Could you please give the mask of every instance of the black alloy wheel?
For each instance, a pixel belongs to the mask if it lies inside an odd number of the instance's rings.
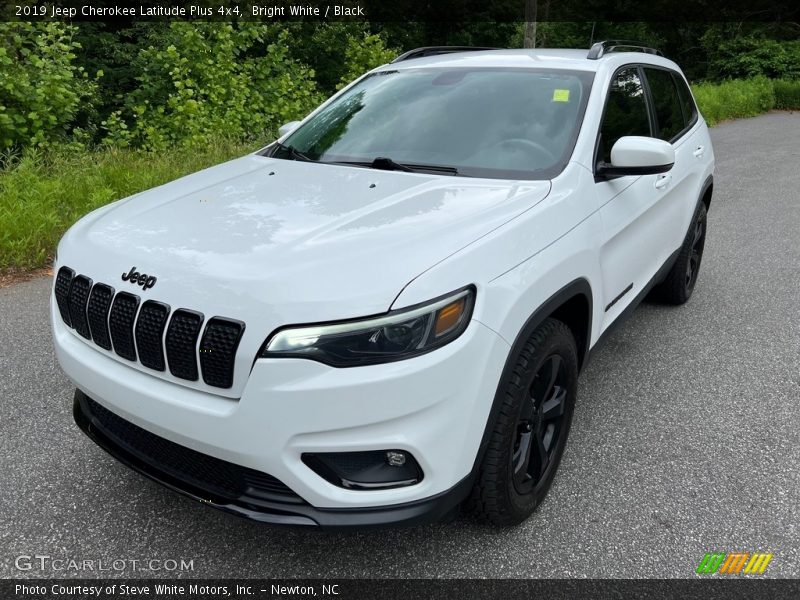
[[[548,468],[554,464],[554,456],[559,436],[564,429],[565,412],[567,391],[565,364],[559,354],[550,355],[537,371],[529,388],[527,396],[523,401],[517,423],[517,435],[511,461],[512,476],[515,488],[519,494],[528,494],[544,478]]]
[[[662,282],[657,285],[652,291],[651,298],[671,304],[678,305],[685,303],[691,297],[697,282],[704,249],[707,227],[707,210],[705,204],[700,200],[696,209],[677,258]]]
[[[481,459],[472,492],[467,502],[468,509],[481,520],[503,526],[518,524],[530,516],[546,495],[552,483],[565,448],[577,394],[578,365],[577,348],[572,330],[564,323],[552,318],[548,318],[513,349],[497,393],[485,451]]]
[[[704,247],[705,237],[706,219],[697,218],[694,223],[694,228],[692,244],[686,270],[685,282],[687,294],[691,294],[697,280]]]

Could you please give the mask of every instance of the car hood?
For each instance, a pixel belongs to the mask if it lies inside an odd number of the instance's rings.
[[[109,280],[122,290],[121,274],[135,266],[137,271],[157,276],[157,285],[146,293],[214,297],[224,296],[228,313],[247,308],[252,301],[271,305],[292,304],[300,319],[337,319],[386,311],[402,288],[417,275],[541,201],[550,190],[550,182],[483,180],[290,161],[250,155],[186,177],[129,198],[88,215],[72,229],[59,250],[64,259],[67,252],[76,255],[72,267]]]
[[[541,201],[549,193],[550,182],[511,182],[450,177],[281,160],[251,155],[200,172],[99,209],[77,222],[60,242],[56,267],[67,266],[99,283],[169,305],[172,311],[181,308],[198,311],[206,317],[220,316],[242,321],[246,326],[236,356],[233,387],[224,390],[172,377],[168,372],[157,372],[106,351],[109,357],[139,370],[190,387],[230,397],[239,397],[259,349],[271,332],[281,326],[367,316],[387,311],[403,288],[418,275]],[[146,287],[121,278],[133,269],[152,278]],[[474,283],[465,272],[463,284]],[[89,343],[72,330],[77,339]]]

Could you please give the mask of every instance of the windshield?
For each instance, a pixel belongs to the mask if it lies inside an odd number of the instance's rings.
[[[421,68],[379,72],[366,77],[318,113],[275,148],[273,155],[282,158],[299,158],[335,163],[354,163],[377,168],[401,168],[403,164],[416,171],[437,170],[465,176],[522,179],[549,179],[558,174],[566,165],[577,137],[593,75],[589,72],[544,70],[479,68],[429,69]],[[374,162],[379,157],[391,160]]]

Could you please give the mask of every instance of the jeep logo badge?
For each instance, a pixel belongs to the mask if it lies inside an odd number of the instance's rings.
[[[153,287],[158,279],[154,276],[151,276],[145,273],[140,273],[136,271],[136,267],[134,265],[128,273],[123,273],[121,277],[123,281],[129,281],[142,287],[143,291]]]

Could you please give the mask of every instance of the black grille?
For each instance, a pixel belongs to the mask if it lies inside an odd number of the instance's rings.
[[[83,401],[90,414],[105,433],[126,450],[132,453],[155,469],[190,485],[226,499],[235,500],[248,496],[291,503],[304,503],[300,497],[284,484],[273,476],[201,453],[163,438],[133,424],[105,408],[85,395]]]
[[[133,337],[133,327],[139,300],[138,296],[125,292],[120,292],[116,296],[112,305],[109,320],[110,333],[113,343],[114,351],[120,356],[132,361],[136,361],[136,352]]]
[[[181,309],[174,312],[167,330],[166,341],[166,351],[170,372],[176,377],[196,382],[198,378],[196,351],[197,342],[204,317],[201,313]]]
[[[154,300],[146,300],[139,309],[140,297],[128,292],[115,292],[114,288],[102,283],[92,284],[92,280],[83,275],[76,275],[72,269],[62,266],[55,277],[54,293],[61,317],[68,326],[73,327],[84,337],[130,361],[138,360],[146,367],[163,372],[168,367],[174,377],[197,382],[201,371],[203,380],[207,385],[222,388],[232,388],[236,352],[245,328],[244,323],[223,317],[213,317],[207,322],[199,347],[200,358],[198,367],[198,340],[204,321],[203,313],[181,308],[175,311],[170,319],[170,306]]]
[[[69,313],[69,308],[68,299],[70,287],[74,276],[74,270],[62,266],[59,270],[55,280],[55,296],[60,313],[63,320],[68,326],[72,326],[71,319]]]
[[[203,378],[206,384],[216,387],[227,388],[232,386],[236,350],[244,330],[244,322],[218,317],[214,317],[207,322],[200,345],[200,362]]]
[[[89,299],[87,312],[88,322],[92,337],[95,343],[106,350],[112,349],[108,326],[108,319],[109,311],[114,294],[114,289],[104,284],[99,283],[94,285]]]
[[[136,323],[135,332],[136,344],[140,362],[146,367],[161,371],[165,371],[165,365],[162,339],[170,309],[168,305],[148,299],[141,307]]]
[[[87,315],[87,304],[89,295],[92,285],[92,280],[82,275],[73,278],[68,297],[69,312],[72,325],[80,335],[88,339],[92,339],[88,324]]]

